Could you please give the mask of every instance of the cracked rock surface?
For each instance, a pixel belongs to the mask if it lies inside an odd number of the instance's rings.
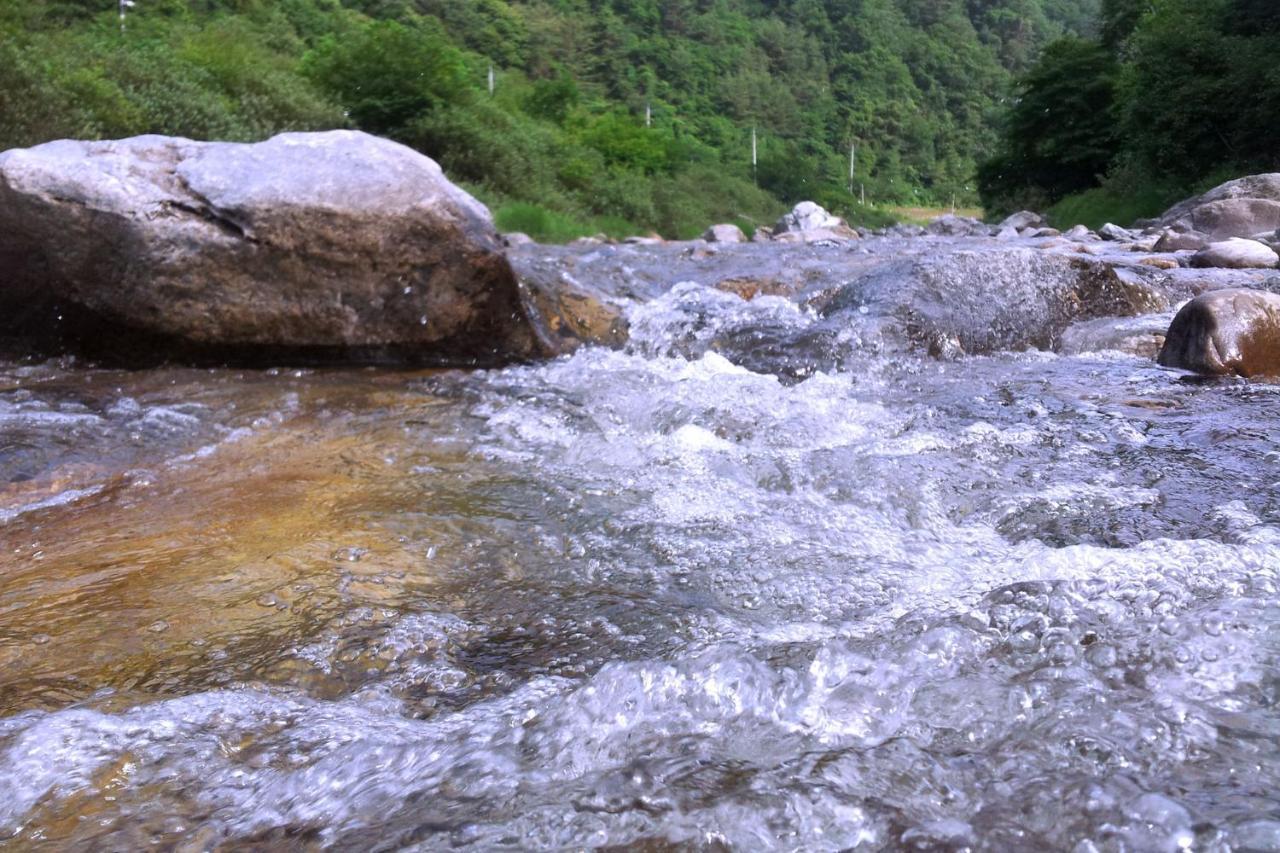
[[[170,351],[282,355],[292,360],[406,360],[444,364],[497,364],[541,353],[486,208],[447,180],[435,162],[403,146],[358,132],[285,133],[257,144],[213,143],[153,135],[108,142],[59,141],[0,154],[0,317],[10,334],[99,336],[114,348],[131,341]]]

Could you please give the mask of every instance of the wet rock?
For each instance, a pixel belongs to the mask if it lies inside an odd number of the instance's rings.
[[[1131,231],[1111,223],[1106,223],[1097,232],[1099,236],[1105,240],[1114,241],[1133,241],[1136,235]]]
[[[1002,230],[1008,228],[1012,228],[1017,231],[1029,228],[1037,228],[1044,227],[1047,223],[1041,215],[1030,211],[1023,210],[1009,216],[999,223],[998,228]]]
[[[1258,290],[1242,289],[1225,289],[1204,294],[1191,301],[1180,310],[1169,327],[1158,361],[1161,365],[1213,375],[1236,375],[1246,377],[1280,375],[1280,295]]]
[[[963,237],[982,236],[989,236],[991,232],[990,227],[975,218],[963,217],[952,214],[947,214],[935,219],[926,226],[926,231],[930,234],[937,236]]]
[[[1164,343],[1171,316],[1165,313],[1128,317],[1095,319],[1074,324],[1065,329],[1057,346],[1057,351],[1065,355],[1075,355],[1100,352],[1117,352],[1149,359],[1156,358]]]
[[[0,254],[8,260],[6,289],[0,300],[24,312],[8,312],[7,330],[67,345],[137,348],[180,357],[269,358],[276,361],[407,360],[431,363],[496,364],[539,354],[538,342],[522,309],[517,285],[486,208],[446,179],[434,161],[396,143],[354,131],[309,134],[289,133],[255,144],[209,143],[149,135],[115,142],[60,141],[0,154]],[[48,322],[52,316],[74,320],[59,328]]]
[[[564,280],[554,281],[549,287],[546,281],[521,276],[521,283],[528,313],[539,335],[540,342],[548,352],[556,354],[569,354],[585,344],[599,344],[607,346],[620,346],[627,340],[627,325],[621,306],[595,289]]]
[[[626,237],[622,242],[627,245],[657,245],[666,242],[661,236],[654,233],[650,233],[645,235],[635,235]]]
[[[1245,177],[1225,183],[1197,197],[1183,201],[1166,211],[1158,221],[1161,226],[1182,225],[1207,234],[1211,239],[1243,238],[1280,228],[1280,172]]]
[[[1156,252],[1197,251],[1206,247],[1211,242],[1208,236],[1192,230],[1181,231],[1170,228],[1161,230],[1159,238],[1153,247]]]
[[[715,243],[739,243],[746,242],[746,236],[738,226],[731,224],[718,224],[710,226],[701,236],[705,241]]]
[[[754,231],[750,241],[758,243],[772,241],[774,234],[772,229],[765,226],[759,226]]]
[[[1164,256],[1153,256],[1140,259],[1137,263],[1158,269],[1169,270],[1176,269],[1181,266],[1175,258]]]
[[[1191,260],[1191,266],[1202,268],[1253,269],[1266,269],[1275,268],[1280,262],[1280,256],[1268,246],[1253,240],[1233,238],[1223,241],[1212,243],[1196,253]]]
[[[1021,236],[1018,230],[1012,227],[1005,226],[1000,228],[995,237],[998,241],[1005,242],[1016,240]]]
[[[1128,251],[1135,252],[1149,252],[1153,251],[1159,240],[1159,234],[1145,234],[1137,236],[1123,247]]]
[[[837,228],[817,228],[800,231],[789,231],[777,234],[773,238],[775,242],[790,243],[836,243],[859,239],[859,234],[846,226]]]
[[[1063,236],[1069,239],[1077,241],[1098,239],[1098,235],[1096,234],[1086,226],[1078,224],[1064,232]]]
[[[1101,317],[1132,316],[1168,309],[1168,303],[1147,274],[1069,255],[1023,249],[1003,248],[961,251],[885,263],[848,285],[822,310],[829,316],[853,310],[865,315],[892,318],[892,326],[883,326],[890,346],[899,334],[908,346],[922,345],[935,355],[985,353],[1003,349],[1052,348],[1065,328],[1074,322]]]
[[[1051,238],[1061,236],[1061,232],[1057,229],[1046,227],[1035,229],[1027,236],[1035,238]]]
[[[876,232],[882,236],[913,238],[924,236],[928,233],[925,228],[914,223],[899,223],[878,232]]]
[[[521,232],[510,232],[502,235],[502,240],[504,245],[510,248],[531,244],[535,242],[531,236]]]

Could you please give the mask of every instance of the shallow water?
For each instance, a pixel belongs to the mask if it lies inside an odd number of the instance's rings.
[[[1280,385],[1190,382],[1131,355],[1012,353],[945,361],[881,351],[872,316],[809,340],[819,317],[777,296],[750,301],[689,284],[633,309],[627,350],[588,349],[546,364],[486,372],[99,370],[64,362],[0,368],[0,690],[0,839],[19,849],[467,848],[1280,850],[1280,438]]]

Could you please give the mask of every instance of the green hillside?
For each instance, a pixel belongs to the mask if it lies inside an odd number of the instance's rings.
[[[61,137],[117,137],[149,132],[249,141],[283,130],[356,127],[398,139],[440,160],[448,172],[495,207],[502,225],[557,239],[601,229],[614,233],[653,229],[669,236],[689,236],[712,221],[767,222],[785,205],[809,197],[862,221],[883,215],[854,201],[863,190],[872,203],[963,204],[976,200],[975,166],[996,151],[996,125],[1014,77],[1032,67],[1044,45],[1067,33],[1088,34],[1096,0],[466,0],[136,0],[122,33],[112,0],[0,0],[0,149]],[[850,147],[857,146],[854,194],[849,193]],[[488,94],[489,67],[494,69],[495,93]],[[759,162],[751,164],[753,127]]]
[[[1050,44],[1034,67],[1019,81],[1017,98],[1004,123],[1003,139],[996,155],[982,166],[980,182],[985,202],[991,211],[1053,205],[1059,223],[1082,222],[1092,225],[1156,215],[1171,202],[1241,174],[1280,170],[1280,147],[1275,140],[1280,118],[1280,5],[1276,0],[1104,0],[1098,37],[1090,39],[1069,38]]]

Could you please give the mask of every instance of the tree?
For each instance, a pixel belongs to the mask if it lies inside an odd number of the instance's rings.
[[[326,37],[304,59],[304,71],[321,88],[337,98],[356,125],[371,132],[394,136],[421,115],[462,98],[466,90],[466,72],[463,56],[437,33],[422,27],[409,27],[393,21],[378,21],[361,26],[353,33]]]
[[[1035,187],[1050,200],[1097,185],[1114,155],[1117,140],[1116,119],[1114,113],[1118,67],[1110,52],[1098,44],[1073,37],[1050,44],[1035,67],[1022,79],[1016,102],[1008,116],[1002,152],[980,168],[979,182],[984,201],[994,207],[1004,207],[1000,200],[1016,194],[1017,188]]]

